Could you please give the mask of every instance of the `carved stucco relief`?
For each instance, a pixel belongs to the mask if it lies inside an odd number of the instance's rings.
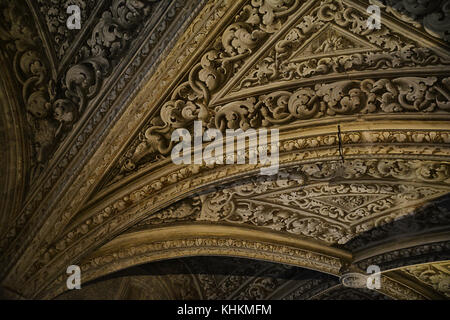
[[[118,64],[118,60],[129,46],[133,38],[143,27],[142,21],[151,14],[154,1],[134,2],[123,0],[114,0],[110,8],[103,13],[99,21],[93,29],[91,36],[80,50],[81,54],[71,66],[60,75],[55,76],[55,71],[51,70],[50,57],[46,56],[34,25],[30,9],[13,1],[9,1],[2,6],[6,28],[3,29],[2,38],[6,43],[6,48],[10,51],[12,64],[16,79],[22,85],[22,97],[28,117],[28,121],[33,139],[32,143],[36,153],[35,158],[36,162],[35,172],[32,176],[37,175],[61,141],[71,129],[86,109],[88,104],[100,91],[104,80],[110,75],[113,68]]]
[[[77,170],[81,170],[87,153],[80,159],[80,151],[87,146],[90,136],[95,132],[95,128],[101,124],[103,127],[101,136],[97,136],[97,140],[103,137],[107,130],[114,122],[116,117],[120,112],[120,108],[112,108],[117,102],[118,97],[125,91],[131,94],[136,91],[136,87],[127,88],[127,82],[133,79],[135,85],[143,79],[147,70],[141,68],[145,64],[150,64],[159,59],[161,54],[171,46],[172,38],[161,39],[178,16],[177,24],[183,24],[186,19],[190,19],[190,14],[201,6],[201,2],[190,2],[188,6],[183,6],[183,1],[175,1],[165,6],[165,10],[159,10],[159,14],[163,14],[162,19],[157,21],[162,25],[145,35],[150,39],[138,49],[134,62],[126,65],[121,75],[121,80],[112,84],[108,95],[97,101],[99,105],[91,117],[87,119],[79,136],[50,170],[42,183],[36,185],[37,191],[33,193],[32,198],[21,212],[20,217],[7,235],[2,241],[2,247],[7,246],[22,233],[30,237],[32,233],[30,229],[37,221],[30,223],[31,218],[38,219],[37,215],[44,215],[48,207],[48,203],[39,208],[43,201],[61,177],[65,180],[59,182],[65,186],[70,185],[66,182],[73,177],[73,171],[67,172],[67,168],[72,161],[76,159]],[[149,6],[153,6],[152,1],[134,2],[125,6],[124,1],[115,1],[114,8],[106,8],[105,16],[100,21],[98,25],[93,25],[92,36],[86,40],[85,49],[78,52],[87,55],[75,57],[75,64],[69,69],[74,71],[72,75],[80,81],[87,85],[85,76],[94,75],[95,71],[89,71],[90,66],[82,63],[89,64],[89,54],[95,56],[92,60],[101,59],[102,54],[110,54],[108,45],[112,45],[116,50],[116,59],[109,62],[115,64],[123,58],[120,47],[126,52],[133,40],[132,33],[142,29],[142,13],[151,18],[152,13]],[[120,40],[119,33],[112,38],[103,32],[121,31],[128,38]],[[107,38],[113,42],[103,43],[102,36]],[[116,19],[120,20],[122,15],[124,20],[118,26]],[[96,84],[100,84],[100,79],[95,75]],[[130,31],[123,30],[124,26],[130,26]],[[14,254],[18,254],[21,250],[13,249]],[[110,23],[112,24],[110,31],[106,30]],[[111,72],[116,73],[121,70],[116,69]],[[8,263],[14,260],[7,257]],[[107,15],[112,15],[113,19],[109,19]],[[90,95],[95,93],[90,88]],[[179,30],[171,30],[168,32],[174,32]],[[110,115],[104,122],[106,115]],[[100,90],[100,85],[95,88]],[[130,14],[131,9],[134,13]]]
[[[185,221],[202,221],[221,222],[262,227],[320,240],[330,244],[345,244],[356,236],[373,228],[380,227],[413,212],[416,207],[449,191],[448,190],[410,184],[394,184],[379,182],[360,184],[355,181],[342,183],[327,183],[305,184],[305,178],[300,174],[284,172],[275,180],[255,179],[224,187],[219,191],[215,191],[189,199],[184,200],[161,211],[140,223],[135,228]]]
[[[450,262],[445,262],[441,263],[434,263],[422,265],[408,267],[401,269],[403,271],[414,277],[420,281],[430,286],[437,291],[450,298]]]
[[[211,100],[220,96],[219,92],[235,74],[245,69],[245,64],[264,42],[275,37],[292,15],[308,1],[285,1],[279,8],[269,1],[245,5],[215,44],[208,48],[181,83],[151,121],[147,123],[120,161],[113,182],[120,186],[125,175],[130,176],[136,173],[139,163],[158,162],[169,168],[162,178],[148,178],[148,183],[128,186],[125,196],[107,195],[105,203],[94,197],[94,210],[85,212],[73,225],[67,226],[80,204],[87,200],[82,195],[107,172],[101,171],[110,164],[102,164],[101,170],[91,163],[92,172],[85,175],[88,183],[79,182],[82,201],[77,202],[80,194],[71,195],[65,207],[61,204],[61,215],[52,220],[58,228],[39,238],[43,245],[34,247],[33,256],[16,273],[25,275],[20,281],[32,283],[26,293],[33,294],[42,288],[48,274],[57,275],[68,258],[81,258],[85,249],[91,250],[105,241],[105,236],[115,235],[169,203],[167,194],[185,195],[189,191],[226,177],[254,170],[258,167],[226,168],[197,166],[173,169],[166,156],[170,149],[169,137],[174,128],[188,126],[195,119],[202,119],[207,126],[218,128],[254,128],[274,126],[298,124],[304,120],[321,121],[341,116],[370,115],[378,114],[387,118],[396,115],[438,116],[444,120],[448,117],[449,78],[436,71],[433,75],[417,75],[388,77],[358,76],[353,79],[318,83],[312,82],[298,87],[255,94],[248,98],[212,105]],[[388,130],[368,133],[363,130],[343,134],[347,166],[339,166],[336,134],[328,134],[320,138],[293,138],[282,141],[280,149],[283,153],[281,164],[299,167],[293,186],[288,184],[282,191],[275,188],[272,198],[265,193],[248,196],[244,186],[226,189],[214,194],[206,194],[158,212],[144,223],[164,223],[187,219],[240,223],[303,236],[310,236],[331,244],[343,244],[357,234],[388,222],[409,211],[395,211],[397,206],[419,199],[428,200],[447,192],[449,180],[448,147],[448,131],[416,130]],[[441,56],[407,42],[394,42],[390,57],[374,54],[376,50],[371,39],[353,38],[354,34],[343,29],[361,26],[362,16],[357,9],[348,10],[347,15],[330,17],[326,11],[321,19],[331,19],[334,25],[320,25],[316,31],[326,33],[332,41],[319,48],[312,41],[309,47],[300,49],[315,55],[327,54],[328,46],[353,50],[371,51],[362,60],[381,64],[387,68],[427,66],[441,67],[449,63]],[[379,180],[369,184],[345,184],[333,182],[334,178]],[[324,1],[325,5],[342,5],[349,1]],[[252,191],[266,186],[264,181],[260,181]],[[110,154],[100,155],[108,161],[115,157]],[[109,152],[116,152],[122,147],[117,144]],[[177,243],[180,249],[191,244]],[[390,29],[379,38],[389,37]],[[380,217],[380,221],[369,220],[375,216]],[[70,200],[72,205],[63,212]],[[331,65],[330,70],[341,70]],[[280,210],[280,205],[290,208]],[[353,195],[346,198],[344,192]]]
[[[390,160],[370,160],[362,162],[359,165],[348,167],[343,176],[346,180],[355,179],[366,179],[370,177],[379,179],[394,178],[404,181],[419,181],[440,183],[445,190],[449,178],[447,164],[442,163]],[[112,206],[106,209],[99,214],[70,232],[53,246],[44,252],[39,260],[26,274],[25,279],[36,278],[36,272],[52,261],[63,253],[77,245],[78,251],[82,250],[81,243],[86,241],[85,235],[89,233],[101,235],[112,227],[118,226],[117,223],[127,216],[120,217],[119,212],[128,210],[132,203],[143,197],[142,190],[118,201]],[[329,181],[336,176],[336,171],[339,167],[339,161],[325,162],[319,165],[304,164],[299,168],[293,168],[286,172],[281,172],[281,180],[268,181],[268,185],[260,182],[250,188],[250,194],[256,186],[256,190],[263,190],[269,186],[276,187],[280,182],[282,186],[299,185],[299,181]],[[298,216],[294,214],[295,220],[293,231],[298,234],[307,234],[315,236],[321,235],[327,240],[340,239],[338,232],[336,237],[336,226],[329,230],[315,223],[302,223]],[[405,199],[411,200],[417,195],[413,192],[408,194],[408,187],[400,185],[399,188],[405,191],[399,198],[405,197],[399,203],[404,203]],[[189,206],[183,207],[181,211],[172,210],[175,215],[181,214],[188,216],[193,212],[197,211],[194,203],[194,210]],[[359,232],[367,230],[377,225],[376,219],[366,221],[360,228]],[[266,214],[262,214],[262,220],[255,215],[248,223],[264,226],[263,220],[267,218]],[[382,217],[377,224],[387,223],[400,213],[394,211],[392,216]],[[380,210],[389,208],[390,204],[378,204],[374,202],[373,209]],[[320,221],[325,220],[323,215],[315,213],[315,220]],[[279,218],[275,215],[272,220],[280,218],[278,225],[284,228],[282,222],[283,214]],[[168,220],[175,218],[163,213],[163,218]],[[144,187],[150,195],[154,193],[151,188]],[[425,194],[432,189],[426,187],[422,189]],[[251,215],[250,210],[243,210],[243,214]],[[57,266],[52,262],[52,268]],[[274,229],[278,224],[273,223]],[[245,185],[237,188],[241,188],[245,189]],[[325,217],[331,222],[330,217]],[[164,194],[160,194],[166,200]],[[404,214],[411,212],[407,210]],[[388,189],[393,187],[388,185]]]
[[[329,0],[315,3],[309,15],[302,15],[300,24],[282,32],[271,34],[273,30],[279,30],[295,21],[292,15],[289,21],[267,30],[255,8],[247,6],[235,18],[235,22],[228,26],[221,36],[190,71],[187,81],[178,86],[170,98],[161,108],[159,114],[151,119],[120,161],[122,175],[135,170],[139,162],[153,162],[165,157],[173,146],[169,136],[175,128],[191,126],[193,120],[202,120],[205,126],[223,130],[227,128],[242,129],[265,127],[291,123],[298,120],[345,115],[382,113],[386,114],[448,112],[449,80],[447,76],[421,77],[367,78],[366,71],[394,69],[399,74],[402,67],[413,67],[416,73],[418,67],[436,66],[435,72],[440,72],[450,64],[449,55],[443,56],[384,26],[381,30],[368,30],[365,21],[367,15],[343,1]],[[349,55],[344,56],[337,54],[335,59],[325,58],[318,60],[302,51],[296,54],[296,49],[306,42],[310,45],[321,40],[316,38],[316,32],[332,37],[325,27],[347,36],[347,43],[352,40],[355,44],[349,48]],[[299,78],[331,73],[342,74],[355,71],[354,80],[347,80],[330,82],[326,79],[318,78],[319,84],[305,86],[299,84],[295,90],[276,90],[278,78],[290,80],[298,73]],[[218,105],[211,100],[227,98],[225,87],[240,81],[237,91],[261,80],[270,84],[263,95],[248,93],[249,98]],[[251,58],[265,42],[274,42],[273,37],[278,40],[272,45],[274,53],[269,66],[266,58],[262,59],[263,67],[247,77],[240,75],[238,71],[256,63]],[[297,56],[306,61],[307,66],[293,65],[290,59],[295,60]],[[299,8],[311,6],[309,2],[291,3]],[[248,35],[252,41],[246,43],[241,36]],[[290,7],[286,1],[286,11]],[[315,68],[310,63],[318,63]]]
[[[282,81],[298,80],[320,75],[333,74],[339,74],[355,71],[368,71],[398,69],[409,67],[440,66],[450,64],[449,56],[441,56],[433,52],[432,48],[423,47],[421,43],[407,38],[383,25],[380,30],[368,30],[365,24],[366,18],[363,14],[339,1],[322,1],[320,6],[316,8],[302,18],[300,23],[289,30],[283,38],[279,40],[267,54],[240,79],[236,79],[237,83],[231,91],[238,91],[242,89]]]

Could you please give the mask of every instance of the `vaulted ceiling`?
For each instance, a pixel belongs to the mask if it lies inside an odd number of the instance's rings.
[[[0,275],[2,296],[10,298],[50,299],[55,298],[240,298],[317,299],[359,298],[368,299],[445,299],[450,297],[450,112],[450,1],[382,0],[312,0],[208,1],[104,0],[30,1],[0,0],[1,87],[0,94],[0,173],[2,178],[0,208]],[[275,176],[260,176],[260,164],[228,165],[175,165],[171,159],[171,133],[180,127],[193,131],[193,121],[202,121],[204,128],[229,129],[279,128],[280,171]],[[377,291],[344,287],[338,279],[350,273],[365,273],[370,264],[382,268],[382,286]],[[84,291],[66,292],[67,265],[81,265],[83,283],[90,283]],[[67,5],[78,4],[82,14],[82,29],[70,30],[66,27]],[[377,4],[382,10],[381,29],[367,28],[369,4]],[[205,269],[205,265],[225,265],[227,270]],[[105,288],[114,288],[116,295],[105,295]],[[246,264],[248,273],[233,275]],[[183,283],[187,290],[182,292],[177,283]]]

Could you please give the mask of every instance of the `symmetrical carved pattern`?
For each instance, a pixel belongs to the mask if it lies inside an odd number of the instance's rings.
[[[255,178],[224,187],[220,190],[182,201],[141,222],[137,227],[179,221],[211,221],[253,225],[310,237],[331,243],[344,244],[357,235],[373,228],[382,227],[402,215],[414,210],[410,208],[413,203],[422,203],[445,193],[447,189],[401,183],[393,184],[375,182],[362,184],[355,182],[335,183],[331,185],[320,181],[324,179],[328,179],[336,174],[338,163],[321,165],[304,165],[296,169],[283,170],[276,178]],[[384,178],[393,176],[397,179],[413,181],[420,177],[424,168],[416,164],[396,161],[371,161],[363,162],[353,161],[342,174],[347,179],[362,179],[368,176],[372,178]],[[421,169],[415,173],[411,172],[415,166]],[[443,181],[449,179],[442,176],[439,180]],[[438,223],[444,223],[441,218]]]
[[[326,0],[321,2],[292,29],[274,45],[273,50],[242,79],[235,90],[260,84],[270,83],[272,92],[232,102],[213,108],[209,106],[211,98],[220,87],[236,79],[230,79],[230,75],[236,73],[260,44],[265,41],[270,33],[280,29],[281,21],[271,21],[278,26],[269,28],[263,22],[266,16],[253,14],[249,16],[249,12],[256,12],[257,5],[246,6],[236,18],[237,22],[230,25],[214,45],[190,71],[187,81],[178,86],[169,100],[162,106],[158,115],[152,119],[119,162],[122,174],[136,169],[140,162],[158,161],[170,152],[173,145],[169,138],[175,128],[190,128],[193,120],[202,120],[205,126],[222,130],[229,128],[238,129],[258,128],[290,123],[294,121],[338,115],[385,113],[424,113],[449,111],[450,81],[448,77],[424,77],[368,78],[364,75],[363,80],[347,80],[304,86],[288,91],[277,91],[274,87],[274,82],[308,77],[322,74],[385,69],[399,69],[403,67],[450,66],[450,56],[442,57],[384,26],[381,30],[369,30],[366,23],[367,15],[339,0]],[[330,58],[331,51],[339,55]],[[294,10],[298,3],[286,11]],[[240,36],[248,38],[246,42]]]
[[[438,79],[434,77],[423,78],[417,77],[404,77],[393,79],[385,79],[347,80],[326,84],[317,84],[313,86],[303,87],[294,91],[279,91],[230,103],[217,108],[217,112],[214,117],[214,126],[221,129],[230,128],[235,129],[240,128],[245,130],[251,127],[255,128],[283,124],[294,121],[328,116],[343,115],[381,113],[394,113],[450,111],[450,78]]]
[[[433,53],[429,48],[425,48],[391,31],[383,24],[380,30],[371,30],[367,28],[366,16],[354,8],[345,6],[341,1],[327,0],[321,2],[320,6],[302,18],[301,22],[288,32],[261,61],[252,68],[233,90],[237,91],[241,89],[274,82],[281,80],[285,81],[332,73],[340,73],[352,71],[385,69],[450,64],[449,57],[442,58]]]
[[[284,0],[280,1],[267,0],[263,1],[251,2],[236,15],[233,23],[229,25],[213,46],[203,55],[198,63],[189,72],[188,80],[179,85],[172,95],[170,100],[163,105],[158,116],[151,121],[152,126],[140,135],[141,142],[137,147],[131,158],[125,161],[123,170],[134,170],[138,161],[149,154],[167,154],[174,144],[170,140],[171,132],[176,128],[188,127],[195,119],[208,123],[211,118],[211,111],[208,107],[212,94],[218,90],[236,71],[245,59],[254,53],[258,46],[272,34],[279,30],[289,15],[297,9],[302,0]]]

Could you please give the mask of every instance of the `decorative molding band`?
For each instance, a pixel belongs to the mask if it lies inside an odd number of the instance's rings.
[[[85,281],[97,278],[103,275],[134,265],[159,260],[194,255],[215,255],[236,256],[288,264],[337,275],[342,265],[341,260],[347,260],[351,257],[343,251],[282,235],[277,235],[252,229],[238,228],[229,226],[199,225],[190,224],[137,232],[119,237],[98,250],[94,255],[83,260],[81,267]],[[65,289],[65,274],[62,274],[47,290],[35,297],[42,298],[50,298],[59,294]],[[225,234],[219,238],[217,234]]]
[[[170,204],[169,194],[177,195],[181,198],[188,196],[188,192],[201,191],[200,187],[218,183],[226,177],[230,179],[238,179],[239,172],[249,173],[248,166],[237,167],[229,166],[223,167],[222,172],[210,172],[197,178],[191,176],[200,172],[197,167],[193,173],[192,167],[180,169],[177,174],[170,173],[169,180],[164,179],[159,182],[148,183],[135,191],[131,191],[87,220],[82,224],[71,230],[55,244],[41,253],[39,257],[26,272],[23,281],[30,282],[31,278],[37,279],[44,269],[46,273],[62,268],[61,262],[64,266],[64,252],[69,252],[73,259],[80,259],[80,254],[84,254],[100,243],[104,243],[110,237],[142,220],[145,215],[153,214],[158,210]],[[363,161],[355,168],[365,168],[361,171],[349,171],[345,179],[363,179],[367,175],[377,179],[394,178],[406,181],[414,181],[418,179],[429,182],[442,182],[446,185],[449,178],[446,169],[447,164],[440,162],[436,163],[430,162],[394,160],[376,160],[372,159]],[[302,170],[298,171],[297,164],[286,172],[281,172],[281,177],[289,178],[289,170],[294,170],[291,180],[304,180],[328,181],[336,176],[336,170],[339,166],[339,161],[301,165]],[[434,167],[433,171],[440,174],[430,176],[424,169],[424,165]],[[188,181],[182,182],[181,181],[189,177]]]

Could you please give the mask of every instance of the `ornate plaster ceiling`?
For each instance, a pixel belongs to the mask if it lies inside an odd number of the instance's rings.
[[[218,257],[196,257],[162,261],[134,267],[123,272],[116,273],[86,285],[92,299],[197,299],[243,300],[282,299],[288,300],[295,299],[319,299],[325,296],[331,298],[335,296],[341,299],[391,299],[386,296],[370,290],[356,290],[349,288],[342,288],[337,278],[326,274],[296,267],[253,260]],[[62,294],[58,299],[72,299],[87,298],[84,294],[80,295],[81,291],[73,291]]]
[[[93,281],[85,297],[101,297],[101,287],[121,288],[113,298],[207,298],[231,296],[216,286],[206,293],[207,284],[216,278],[218,270],[192,271],[196,259],[182,260],[187,256],[227,256],[268,261],[254,264],[270,273],[254,278],[233,297],[249,298],[258,293],[251,284],[282,278],[266,270],[293,270],[306,276],[299,281],[315,292],[312,296],[301,291],[272,297],[334,299],[343,298],[448,299],[450,247],[449,199],[450,181],[450,58],[448,1],[273,0],[257,1],[150,1],[146,0],[76,1],[84,13],[82,30],[65,29],[67,1],[5,1],[0,2],[2,21],[0,28],[2,81],[0,142],[5,155],[0,172],[6,177],[2,192],[0,277],[5,295],[30,298],[76,297],[79,293],[65,293],[66,266],[76,264],[82,267],[83,281]],[[276,176],[259,176],[260,165],[175,165],[170,159],[172,132],[179,127],[192,130],[194,120],[202,121],[205,128],[230,129],[278,128],[280,132],[279,151],[280,170]],[[338,278],[349,272],[365,272],[368,265],[381,266],[383,287],[377,291],[359,290],[340,286]],[[145,291],[155,283],[178,281],[176,276],[152,276],[152,272],[178,263],[154,261],[180,258],[187,269],[177,272],[196,284],[186,285],[194,292]],[[366,8],[373,2],[382,8],[382,29],[368,29]],[[145,271],[139,276],[119,273],[124,269]],[[287,285],[273,280],[272,293]],[[316,279],[329,279],[329,287]],[[103,278],[118,271],[119,277]]]

